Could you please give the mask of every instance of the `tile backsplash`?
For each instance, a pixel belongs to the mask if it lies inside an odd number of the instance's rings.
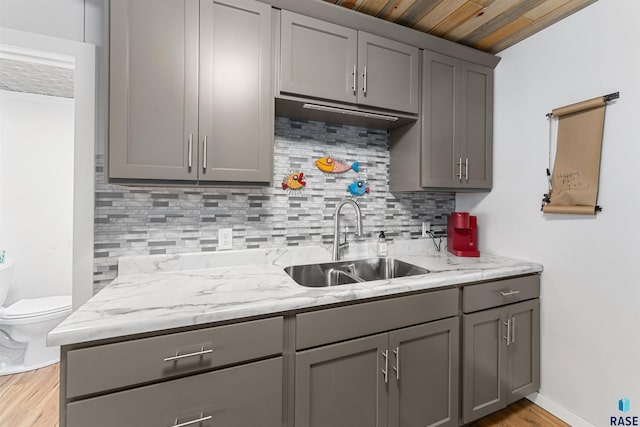
[[[276,247],[284,245],[331,244],[333,236],[333,216],[337,203],[350,195],[346,188],[358,178],[365,178],[370,193],[355,198],[362,208],[365,239],[375,239],[380,230],[384,230],[388,238],[400,237],[407,238],[420,236],[422,221],[429,221],[435,230],[446,228],[446,215],[455,209],[455,195],[451,193],[390,193],[388,182],[389,152],[389,133],[384,130],[329,124],[322,122],[296,120],[277,117],[275,123],[274,172],[272,185],[262,188],[160,187],[133,187],[109,184],[102,154],[96,157],[94,293],[117,276],[117,258],[126,255],[182,253],[217,250],[217,231],[221,228],[233,228],[233,249]],[[360,172],[349,171],[339,174],[326,174],[316,168],[315,159],[329,155],[350,165],[356,161],[360,162]],[[282,180],[291,173],[304,171],[306,187],[298,193],[282,189]],[[354,217],[351,206],[344,206],[342,224],[354,231]]]

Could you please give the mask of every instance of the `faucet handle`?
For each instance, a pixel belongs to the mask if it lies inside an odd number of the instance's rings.
[[[339,244],[339,248],[347,248],[349,247],[348,236],[348,226],[345,225],[343,234],[344,236],[344,241]]]

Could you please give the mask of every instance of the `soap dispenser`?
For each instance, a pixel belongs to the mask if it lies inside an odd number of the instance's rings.
[[[381,231],[378,237],[378,246],[377,255],[380,257],[386,257],[388,253],[386,238],[384,231]]]

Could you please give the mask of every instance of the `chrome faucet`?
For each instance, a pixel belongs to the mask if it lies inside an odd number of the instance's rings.
[[[356,214],[356,236],[362,236],[362,214],[359,205],[352,199],[345,199],[338,204],[336,208],[334,222],[334,236],[332,261],[338,261],[340,257],[339,252],[340,247],[345,247],[349,244],[346,241],[346,232],[345,235],[345,244],[340,244],[339,234],[340,226],[340,212],[342,208],[345,204],[350,204],[354,207]]]

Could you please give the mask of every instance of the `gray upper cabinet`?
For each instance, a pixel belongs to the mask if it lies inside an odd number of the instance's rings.
[[[419,49],[408,45],[371,34],[283,10],[281,16],[280,93],[290,94],[361,105],[416,114],[419,110]]]
[[[266,4],[249,0],[115,0],[111,1],[110,123],[109,173],[111,178],[232,182],[268,182],[271,178],[273,127],[271,23],[271,8]]]
[[[423,55],[422,82],[422,102],[421,123],[411,124],[392,131],[391,136],[390,191],[414,191],[440,189],[457,191],[476,190],[490,190],[492,185],[493,91],[493,69],[424,50]]]
[[[436,53],[425,51],[423,55],[423,92],[421,172],[421,187],[445,187],[457,189],[490,189],[492,184],[492,146],[493,72],[490,68],[477,65]]]
[[[493,121],[493,72],[490,68],[462,61],[460,68],[461,81],[460,86],[461,97],[459,117],[461,126],[460,137],[459,162],[464,162],[464,168],[458,170],[460,188],[483,189],[491,189],[492,185]]]
[[[281,52],[280,75],[280,91],[290,93],[351,103],[357,102],[356,70],[357,58],[357,31],[345,27],[286,11],[281,12]]]
[[[269,182],[271,178],[273,135],[273,115],[271,27],[271,9],[269,5],[251,0],[200,0],[200,81],[199,114],[199,177],[200,181]]]
[[[197,105],[198,87],[198,0],[112,0],[111,4],[110,77],[110,126],[109,169],[111,178],[186,180],[197,180],[196,170],[188,165],[194,161],[189,156],[197,137],[198,117]]]
[[[360,70],[360,89],[358,93],[358,103],[363,105],[418,114],[420,95],[419,88],[419,49],[414,47],[378,36],[360,31],[358,35],[358,66]]]

